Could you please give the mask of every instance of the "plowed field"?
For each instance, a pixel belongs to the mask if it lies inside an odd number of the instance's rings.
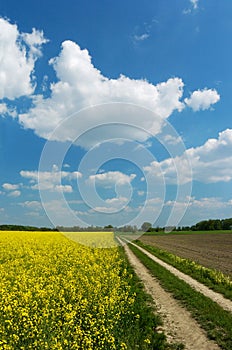
[[[140,238],[141,241],[146,244],[152,245],[170,252],[181,257],[193,260],[206,267],[213,268],[221,271],[225,274],[232,276],[232,233],[225,233],[218,234],[214,233],[212,234],[191,234],[173,235],[171,234],[166,236],[162,235],[153,236],[145,235]]]

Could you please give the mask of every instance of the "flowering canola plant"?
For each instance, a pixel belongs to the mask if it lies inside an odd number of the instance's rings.
[[[17,349],[47,349],[51,350],[60,349],[82,349],[86,350],[99,349],[129,349],[123,336],[123,331],[137,322],[139,316],[134,313],[134,305],[136,296],[131,287],[130,280],[131,276],[126,269],[118,247],[111,244],[111,248],[95,248],[78,243],[59,232],[24,232],[2,231],[0,235],[0,289],[1,293],[0,304],[0,349],[8,350]],[[107,239],[113,240],[113,234],[109,232]],[[150,341],[145,339],[145,343]]]

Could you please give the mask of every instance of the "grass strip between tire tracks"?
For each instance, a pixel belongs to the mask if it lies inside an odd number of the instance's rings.
[[[160,282],[161,286],[167,291],[171,293],[175,299],[179,300],[182,305],[187,309],[207,333],[209,339],[215,340],[220,347],[225,350],[232,350],[232,314],[229,312],[222,309],[219,305],[200,293],[194,290],[185,282],[181,280],[163,267],[152,260],[133,245],[129,244],[129,246],[132,251],[140,260]]]

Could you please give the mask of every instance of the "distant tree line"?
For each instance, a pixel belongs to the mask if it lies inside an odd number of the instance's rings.
[[[4,225],[0,225],[0,230],[5,231],[57,231],[57,229],[56,228],[38,227],[32,226],[16,225],[2,224]]]
[[[206,220],[202,221],[191,227],[191,229],[196,231],[209,230],[232,230],[232,218],[227,218],[229,219],[221,219],[223,220],[218,219],[214,219]]]
[[[130,232],[136,232],[140,231],[147,232],[163,232],[165,229],[165,227],[152,227],[152,224],[148,222],[144,222],[139,229],[136,225],[127,225],[120,227],[115,227],[109,224],[103,227],[99,226],[90,226],[86,227],[74,226],[73,227],[57,226],[56,228],[38,227],[33,226],[13,225],[5,224],[0,226],[0,230],[17,231],[49,231],[72,232],[86,232],[107,231]],[[220,230],[232,230],[232,217],[227,219],[214,219],[206,220],[199,222],[193,226],[171,227],[170,230],[173,231],[197,231]]]
[[[135,232],[139,231],[138,227],[136,226],[126,225],[121,227],[117,227],[112,225],[107,225],[103,227],[101,226],[91,226],[85,227],[75,226],[71,227],[59,226],[56,227],[58,231],[63,232],[100,232],[104,231],[108,232],[110,231],[115,232],[113,231],[124,232]]]
[[[228,219],[215,219],[203,220],[192,226],[172,227],[172,231],[207,231],[226,230],[232,230],[232,218]],[[150,232],[157,232],[164,231],[164,228],[159,227],[153,228],[155,227],[149,227],[148,229],[143,231]]]
[[[57,230],[61,232],[94,232],[105,231],[109,232],[110,231],[115,232],[113,231],[122,232],[138,232],[139,230],[137,226],[135,224],[134,226],[130,225],[126,225],[121,227],[117,227],[112,225],[107,225],[103,227],[101,226],[91,226],[85,227],[75,226],[71,227],[57,226]]]
[[[220,230],[232,230],[232,218],[227,218],[229,219],[211,219],[202,221],[192,226],[172,227],[171,230],[174,231],[199,231]],[[150,223],[144,223],[141,228],[143,228],[143,231],[148,232],[160,232],[164,231],[165,228],[155,227],[150,226],[150,228],[148,224]]]
[[[114,231],[115,228],[111,225],[108,225],[103,227],[99,226],[94,226],[92,225],[87,227],[73,226],[72,227],[58,226],[56,227],[57,231],[64,232],[89,232],[110,231]]]

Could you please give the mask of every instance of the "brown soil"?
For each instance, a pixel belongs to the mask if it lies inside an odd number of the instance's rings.
[[[181,257],[186,258],[193,260],[206,267],[213,268],[219,270],[228,275],[232,277],[232,234],[228,233],[219,234],[213,233],[215,234],[190,234],[159,236],[154,236],[144,235],[139,239],[144,243],[158,247],[158,248],[166,250],[172,253]]]

